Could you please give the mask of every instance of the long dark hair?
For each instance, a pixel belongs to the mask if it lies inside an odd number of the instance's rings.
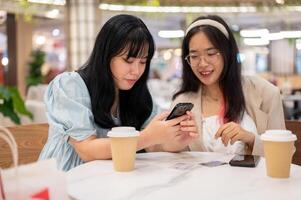
[[[222,91],[225,103],[224,121],[240,121],[243,115],[245,108],[245,101],[243,93],[242,85],[241,72],[241,65],[238,59],[238,53],[239,53],[236,41],[230,29],[224,20],[218,16],[214,15],[210,15],[197,18],[195,21],[203,19],[209,19],[214,20],[222,24],[227,30],[229,34],[229,39],[218,29],[213,26],[208,25],[204,25],[192,28],[183,39],[182,48],[182,53],[183,73],[182,77],[183,81],[180,89],[173,97],[173,99],[179,95],[183,93],[190,92],[197,92],[202,83],[195,75],[187,62],[185,58],[189,53],[189,41],[191,40],[192,36],[201,31],[206,35],[215,48],[219,50],[223,58],[224,62],[224,67],[219,80],[219,85]]]
[[[150,115],[153,107],[152,99],[149,91],[147,87],[147,81],[151,60],[153,56],[155,47],[153,39],[148,29],[141,19],[130,15],[118,15],[109,19],[104,25],[98,34],[96,40],[93,50],[87,62],[81,68],[78,72],[85,82],[89,92],[91,100],[92,112],[94,116],[94,121],[103,128],[111,128],[118,125],[114,123],[111,113],[111,109],[116,98],[119,98],[119,116],[121,121],[121,125],[126,126],[133,126],[139,130],[143,124]],[[110,66],[111,58],[126,52],[128,58],[133,57],[142,57],[148,47],[148,52],[145,70],[140,78],[130,90],[119,90],[119,97],[115,95],[115,87]]]

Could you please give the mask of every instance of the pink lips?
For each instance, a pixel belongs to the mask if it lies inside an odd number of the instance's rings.
[[[208,70],[204,71],[201,71],[199,72],[201,76],[207,77],[211,75],[213,72],[213,70]]]
[[[132,85],[138,80],[136,79],[126,79],[127,82]]]

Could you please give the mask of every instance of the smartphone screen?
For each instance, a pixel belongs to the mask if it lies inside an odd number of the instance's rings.
[[[260,156],[248,155],[235,155],[233,159],[231,159],[229,163],[231,166],[246,167],[256,167],[260,159]]]
[[[178,103],[173,109],[169,115],[166,119],[167,120],[169,120],[183,115],[188,111],[189,111],[193,108],[193,104],[191,103]]]

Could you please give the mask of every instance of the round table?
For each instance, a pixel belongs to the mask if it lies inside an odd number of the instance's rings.
[[[262,157],[256,168],[231,167],[229,164],[212,167],[208,167],[200,164],[201,163],[212,161],[223,161],[227,162],[234,156],[225,154],[202,152],[169,153],[161,152],[159,153],[149,153],[137,154],[136,167],[134,171],[128,172],[115,172],[113,169],[113,164],[111,160],[100,160],[89,162],[67,171],[68,193],[72,199],[90,199],[115,200],[120,199],[128,200],[132,199],[139,200],[181,200],[185,199],[190,200],[230,199],[232,200],[263,199],[284,200],[282,199],[297,200],[301,200],[301,166],[295,165],[291,165],[291,176],[287,179],[279,179],[271,178],[266,175],[265,161]]]

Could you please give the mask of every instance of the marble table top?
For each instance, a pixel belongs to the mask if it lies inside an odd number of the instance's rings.
[[[89,162],[79,166],[67,172],[68,189],[68,193],[72,198],[77,199],[128,200],[207,200],[231,199],[232,200],[255,200],[264,199],[281,200],[285,199],[290,200],[301,200],[301,166],[291,165],[291,176],[287,179],[279,179],[271,178],[266,175],[265,162],[263,157],[256,168],[231,167],[229,164],[213,167],[209,167],[199,164],[211,161],[222,161],[227,162],[234,156],[224,154],[203,152],[161,153],[149,153],[137,154],[135,170],[130,172],[115,172],[113,168],[113,164],[111,160],[101,160]]]

